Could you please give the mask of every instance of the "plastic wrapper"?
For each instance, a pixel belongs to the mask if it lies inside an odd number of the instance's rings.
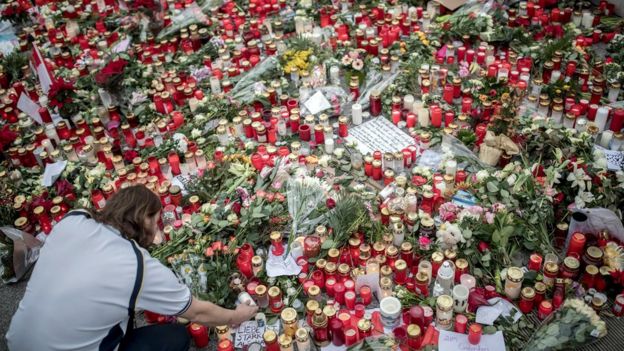
[[[386,89],[390,85],[394,82],[399,73],[399,72],[392,73],[389,77],[385,78],[383,74],[375,70],[370,70],[367,75],[364,86],[360,90],[360,96],[356,102],[362,106],[363,110],[369,107],[370,94],[374,91],[378,91],[380,92]]]
[[[605,208],[587,208],[583,209],[576,209],[572,215],[571,221],[570,223],[564,252],[566,252],[571,236],[576,232],[597,234],[604,230],[608,232],[610,236],[617,238],[620,241],[624,241],[624,227],[622,222],[614,212]]]
[[[39,250],[43,243],[37,239],[32,235],[11,227],[0,227],[0,243],[8,247],[7,256],[2,256],[2,264],[4,269],[3,280],[4,283],[14,283],[22,279],[29,269],[36,261],[39,255]]]
[[[252,69],[240,77],[240,78],[236,83],[231,92],[231,96],[236,100],[243,103],[250,103],[254,101],[257,96],[266,90],[266,86],[262,83],[263,77],[278,69],[279,63],[278,57],[271,56],[266,58],[259,63]]]
[[[309,114],[316,115],[323,112],[332,115],[348,115],[350,111],[350,107],[352,102],[350,93],[346,92],[342,87],[336,86],[325,86],[313,89],[309,89],[300,94],[301,100],[304,101],[300,106],[301,111],[304,116]],[[318,101],[311,99],[316,99],[315,95],[320,92],[330,106],[326,108],[321,108]]]
[[[180,29],[185,28],[193,24],[198,23],[203,23],[207,22],[208,18],[203,12],[203,6],[201,8],[197,3],[193,2],[193,3],[186,7],[185,10],[172,17],[172,24],[164,29],[158,34],[157,39],[159,40],[179,31]],[[204,6],[209,5],[215,2],[215,6],[220,6],[223,2],[219,0],[220,1],[208,1]],[[207,8],[213,7],[212,5]]]
[[[442,151],[446,153],[451,153],[455,156],[468,160],[469,162],[482,168],[488,169],[492,167],[491,166],[481,161],[477,155],[469,149],[458,139],[450,135],[444,134],[442,141]]]
[[[385,350],[389,351],[391,350],[395,351],[400,349],[401,342],[395,338],[391,336],[387,335],[375,337],[369,337],[352,346],[350,346],[346,349],[349,351],[368,351]]]

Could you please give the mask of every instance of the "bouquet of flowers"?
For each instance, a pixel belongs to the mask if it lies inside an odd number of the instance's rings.
[[[125,59],[120,57],[116,57],[110,61],[99,71],[95,74],[94,79],[97,85],[102,87],[106,89],[115,86],[123,76],[125,67],[128,65],[128,61]]]
[[[353,77],[357,77],[360,85],[364,83],[366,75],[365,67],[366,51],[362,49],[356,49],[347,51],[343,54],[340,60],[341,66],[345,73],[345,77],[347,86]]]
[[[60,115],[66,117],[71,117],[80,111],[80,106],[77,102],[77,96],[76,89],[73,83],[62,78],[59,78],[54,80],[48,93],[49,105],[52,107],[57,108]]]
[[[540,326],[531,339],[526,345],[524,350],[538,351],[543,350],[567,350],[574,349],[589,342],[605,336],[607,332],[605,322],[601,320],[594,310],[581,300],[577,299],[568,299],[560,309],[548,320]]]
[[[28,15],[28,11],[32,6],[29,1],[19,0],[21,1],[14,1],[7,3],[4,7],[1,12],[2,18],[8,20],[14,24],[23,24],[28,21],[29,17]]]

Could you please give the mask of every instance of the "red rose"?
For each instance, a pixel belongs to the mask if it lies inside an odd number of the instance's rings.
[[[333,209],[336,205],[336,201],[334,199],[330,198],[329,197],[326,201],[326,205],[328,209]]]
[[[128,162],[132,162],[133,159],[137,157],[139,157],[139,153],[137,151],[133,150],[129,150],[125,152],[124,153],[124,160]]]
[[[237,215],[240,215],[241,210],[242,206],[241,206],[240,202],[237,202],[233,203],[231,208],[233,212]]]
[[[482,253],[490,249],[489,245],[488,243],[484,241],[480,241],[478,245],[478,251]]]
[[[557,205],[563,202],[564,198],[564,194],[561,192],[560,192],[556,194],[553,199],[555,205],[556,203]]]

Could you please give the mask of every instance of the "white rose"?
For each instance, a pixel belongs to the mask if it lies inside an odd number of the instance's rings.
[[[195,128],[191,132],[191,136],[194,140],[195,139],[201,136],[201,134],[202,134],[200,130]]]
[[[508,176],[506,180],[508,185],[511,187],[512,186],[514,186],[517,179],[517,175],[515,174],[510,174],[512,175]]]
[[[477,172],[476,177],[478,182],[482,182],[487,178],[489,177],[489,172],[486,170],[482,170]]]

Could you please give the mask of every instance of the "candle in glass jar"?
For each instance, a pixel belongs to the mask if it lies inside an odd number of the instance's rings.
[[[352,106],[352,123],[355,125],[360,125],[362,122],[362,106],[358,103],[354,103]]]
[[[531,254],[531,255],[529,259],[528,268],[529,270],[538,271],[541,269],[542,259],[542,258],[539,254],[535,253]]]
[[[197,348],[202,348],[207,346],[209,341],[208,331],[207,327],[196,323],[191,323],[189,329],[194,342]]]
[[[505,281],[505,293],[508,299],[514,300],[518,298],[520,294],[524,273],[520,268],[516,267],[511,267],[507,269],[507,277]]]
[[[467,324],[468,320],[467,317],[462,314],[458,314],[455,318],[454,328],[457,333],[465,334],[467,329]]]
[[[366,285],[362,285],[359,291],[361,299],[362,299],[362,303],[367,306],[372,302],[372,292],[370,287]]]
[[[582,254],[585,246],[586,240],[586,236],[582,233],[576,232],[571,237],[567,252],[566,251],[566,256],[575,255],[579,255],[576,257],[581,257]]]
[[[605,128],[606,124],[609,114],[609,107],[605,106],[602,106],[597,109],[596,116],[594,122],[598,128],[601,133]]]
[[[442,119],[442,110],[438,107],[434,106],[429,109],[430,110],[431,118],[431,125],[434,127],[439,128],[441,127]]]
[[[553,312],[553,308],[552,304],[549,300],[545,300],[540,303],[540,304],[538,308],[538,317],[540,320],[544,320],[546,318]]]
[[[469,328],[468,339],[470,343],[470,344],[475,345],[479,344],[481,339],[482,331],[482,327],[481,325],[477,323],[472,323]]]

